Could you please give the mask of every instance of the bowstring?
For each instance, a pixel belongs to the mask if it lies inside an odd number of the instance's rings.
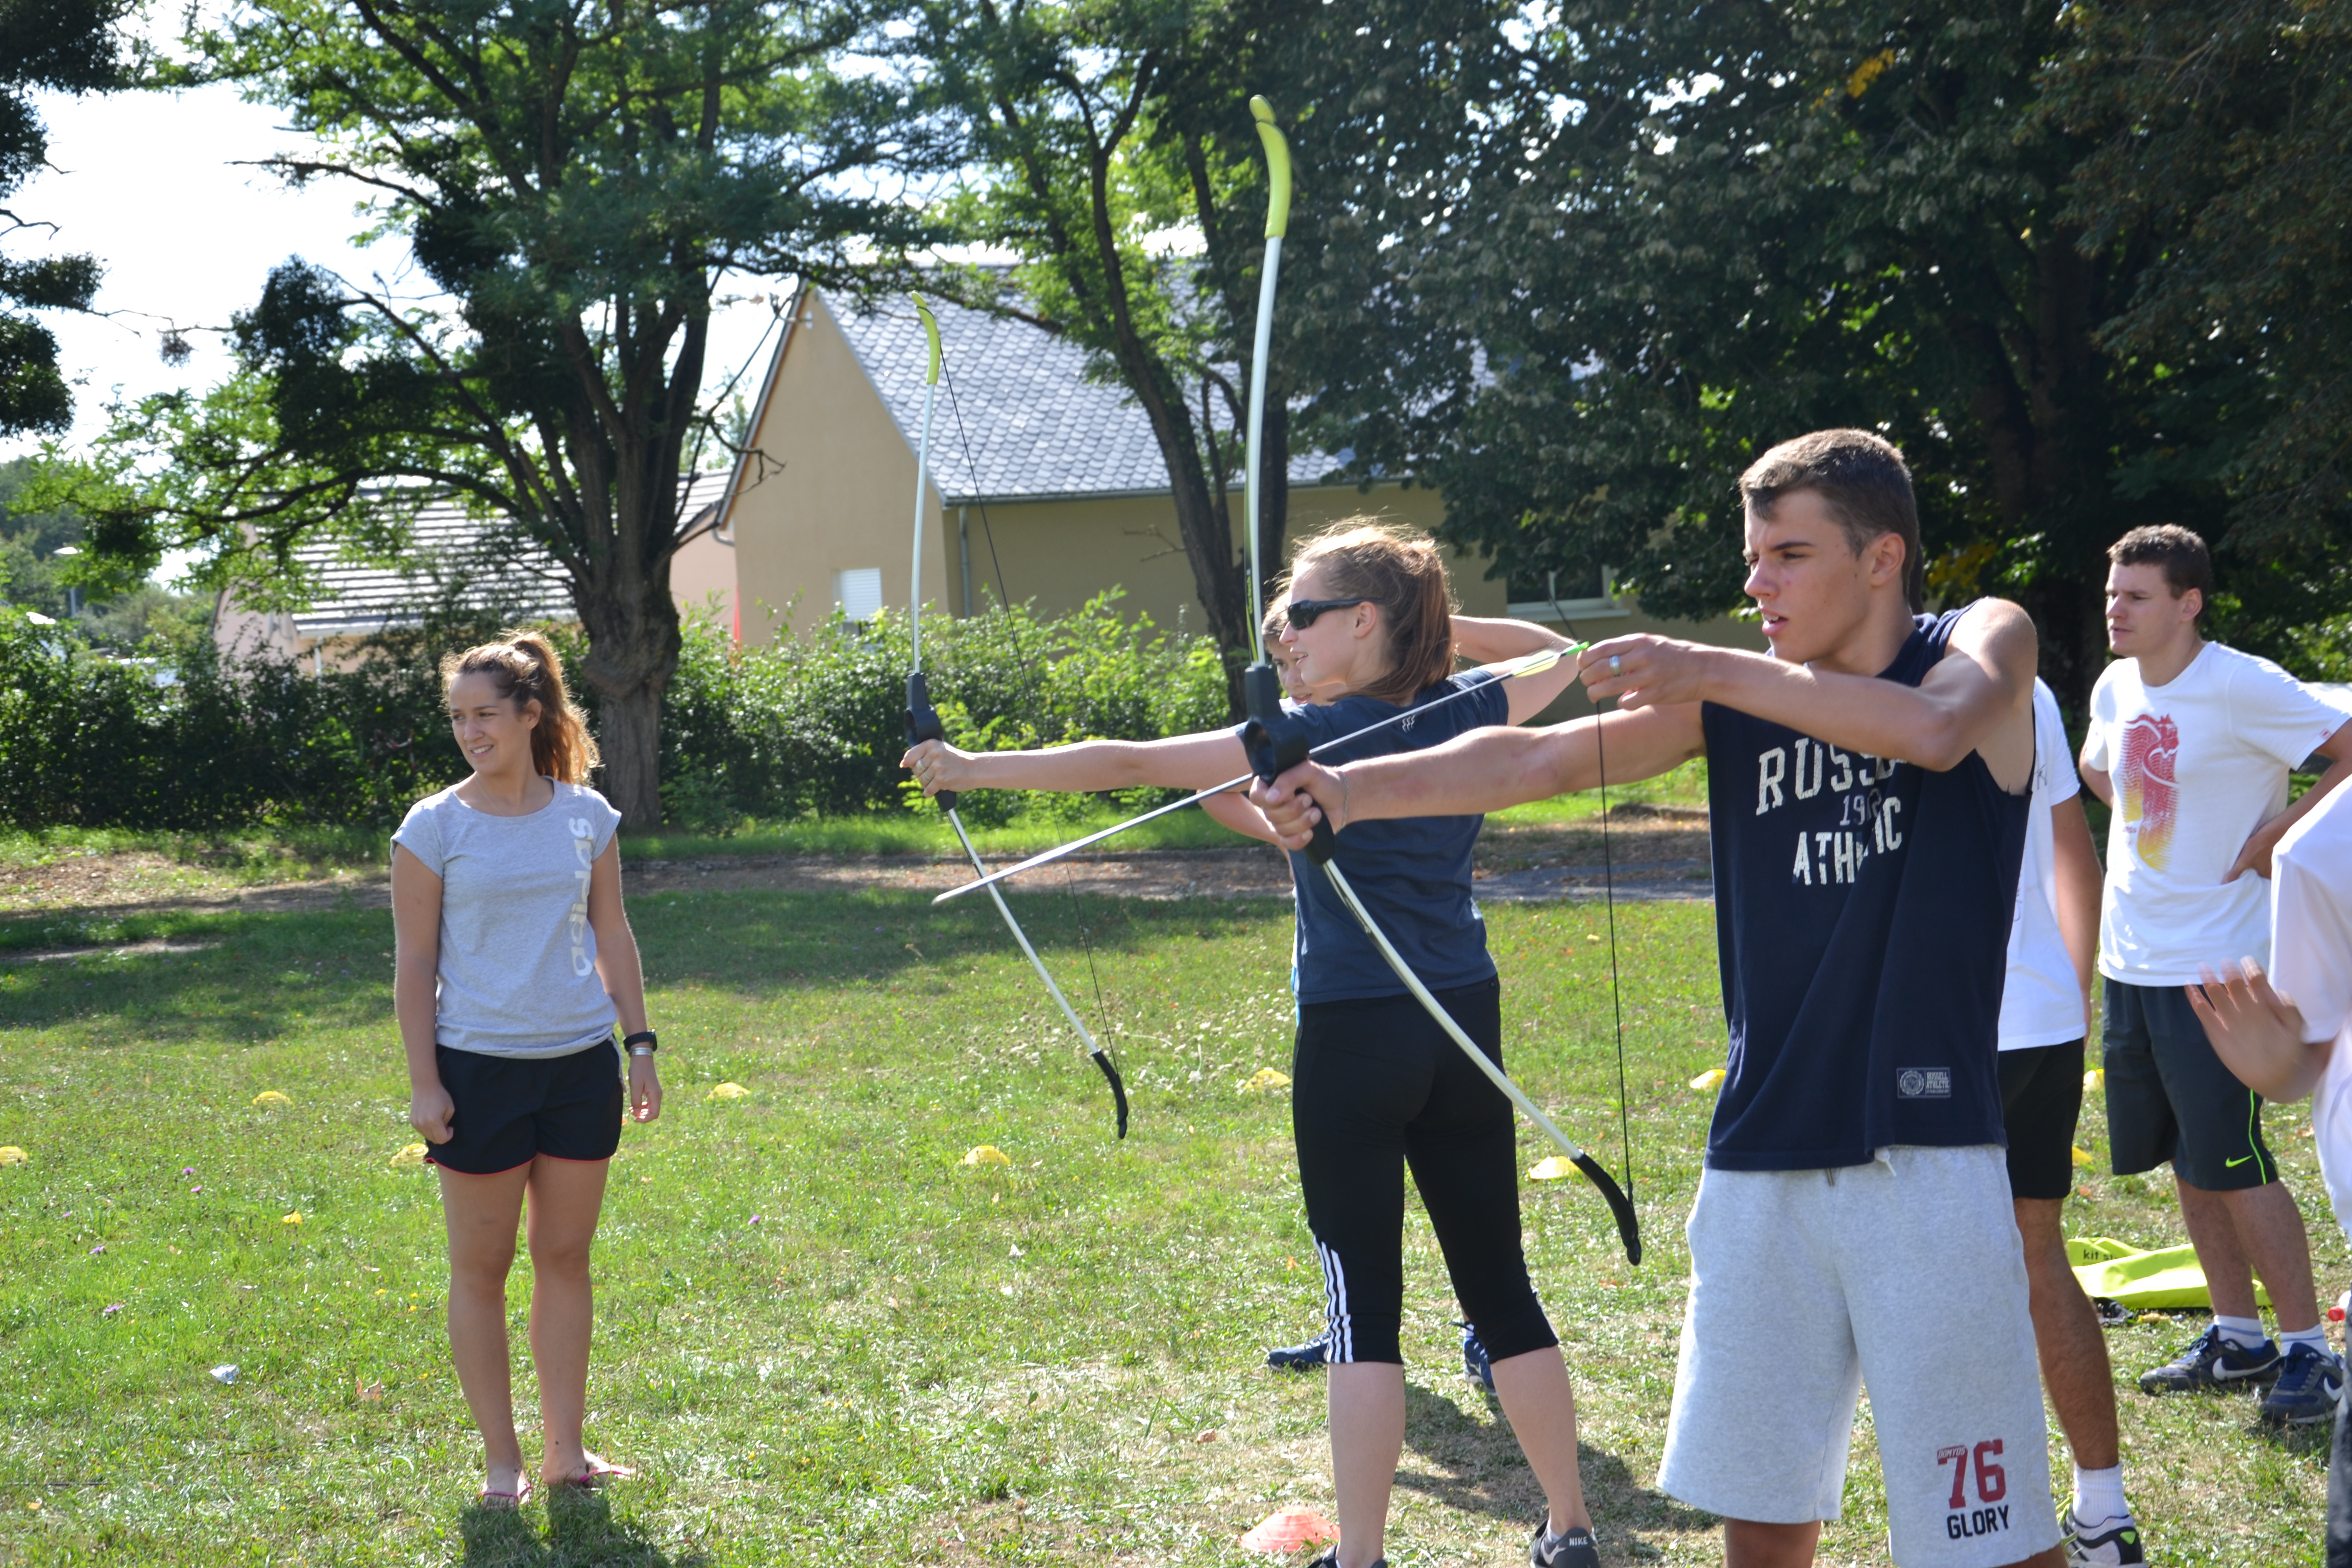
[[[1605,716],[1595,702],[1595,737],[1601,813],[1601,834],[1604,865],[1604,908],[1609,946],[1615,1049],[1620,1089],[1621,1145],[1625,1163],[1625,1192],[1629,1206],[1637,1204],[1633,1154],[1630,1136],[1630,1106],[1625,1063],[1618,942],[1613,900],[1613,857],[1611,838],[1605,748]],[[1548,589],[1554,612],[1574,640],[1584,642],[1580,630],[1565,616],[1558,601],[1555,585]]]
[[[980,493],[978,469],[955,391],[953,372],[944,353],[941,357],[941,374],[950,396],[951,415],[967,465],[967,482],[973,487],[973,498],[980,510],[992,568],[999,588],[998,622],[1017,662],[1021,657],[1020,639],[1009,612],[1010,600],[983,495]],[[1083,908],[1068,867],[1065,864],[1065,885],[1096,1000],[1098,1023],[1108,1023],[1109,1018]]]

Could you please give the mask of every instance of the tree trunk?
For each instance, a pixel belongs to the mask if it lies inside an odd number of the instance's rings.
[[[660,750],[663,701],[681,648],[678,616],[670,591],[667,556],[654,570],[600,574],[598,582],[575,586],[576,603],[590,647],[580,675],[598,697],[598,744],[603,756],[600,787],[622,816],[624,832],[649,832],[662,826]]]

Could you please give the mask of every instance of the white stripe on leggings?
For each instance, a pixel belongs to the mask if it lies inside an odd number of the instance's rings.
[[[1323,1270],[1326,1290],[1327,1360],[1335,1363],[1354,1362],[1352,1326],[1343,1270],[1339,1255],[1318,1238],[1314,1244]]]

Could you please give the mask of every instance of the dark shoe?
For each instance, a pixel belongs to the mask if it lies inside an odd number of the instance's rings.
[[[2089,1527],[2079,1520],[2070,1507],[2063,1517],[2064,1561],[2068,1568],[2138,1568],[2146,1563],[2138,1525],[2127,1516],[2120,1521],[2102,1521],[2113,1527],[2095,1534],[2088,1533]]]
[[[1304,1372],[1324,1366],[1328,1361],[1328,1340],[1319,1338],[1303,1344],[1275,1349],[1267,1352],[1266,1363],[1271,1369]]]
[[[1463,1331],[1463,1354],[1466,1377],[1483,1386],[1488,1394],[1495,1394],[1496,1388],[1490,1359],[1485,1348],[1476,1336],[1475,1330],[1466,1321],[1459,1324]]]
[[[1337,1568],[1338,1561],[1337,1547],[1336,1543],[1327,1547],[1307,1563],[1307,1568]],[[1386,1558],[1376,1560],[1371,1568],[1388,1568]]]
[[[1536,1530],[1530,1549],[1531,1568],[1601,1568],[1595,1540],[1589,1530],[1578,1526],[1558,1535],[1549,1533],[1549,1519]]]
[[[2309,1426],[2334,1419],[2346,1384],[2343,1366],[2334,1355],[2299,1344],[2285,1356],[2273,1388],[2261,1404],[2260,1413],[2265,1423],[2285,1426]]]
[[[2149,1394],[2260,1387],[2278,1379],[2284,1364],[2273,1342],[2267,1340],[2253,1349],[2242,1349],[2227,1341],[2217,1326],[2210,1328],[2169,1363],[2143,1373],[2137,1381],[2143,1391]]]

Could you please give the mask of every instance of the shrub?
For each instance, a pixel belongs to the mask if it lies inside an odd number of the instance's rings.
[[[440,654],[489,636],[486,626],[451,623],[375,639],[354,669],[322,673],[268,656],[222,660],[205,638],[126,662],[94,650],[71,626],[37,626],[23,613],[0,607],[0,824],[208,830],[271,824],[391,826],[416,798],[464,776],[444,715],[436,669]],[[900,757],[908,628],[902,616],[855,626],[838,618],[802,637],[740,651],[706,620],[688,621],[679,668],[667,697],[663,740],[666,810],[682,826],[709,830],[753,819],[898,809],[908,804]],[[1120,618],[1108,594],[1062,618],[1040,621],[1023,609],[971,620],[926,617],[922,642],[932,690],[951,741],[972,749],[1047,744],[1096,736],[1139,739],[1206,728],[1223,720],[1224,679],[1214,646]],[[971,798],[973,821],[1000,821],[1025,804],[1023,795],[992,791]],[[585,651],[563,636],[567,660]],[[592,714],[594,694],[575,681]]]

